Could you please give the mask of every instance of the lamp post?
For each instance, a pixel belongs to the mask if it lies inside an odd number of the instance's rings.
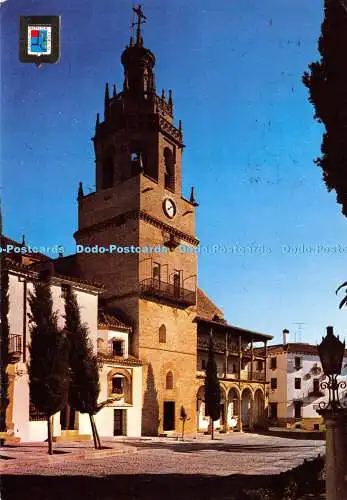
[[[347,500],[347,408],[345,404],[340,401],[338,390],[346,387],[346,382],[337,380],[337,376],[340,375],[345,348],[345,342],[341,342],[334,334],[332,326],[327,326],[327,335],[317,347],[323,370],[328,379],[320,384],[322,389],[328,389],[329,393],[327,402],[320,402],[318,412],[324,419],[326,430],[326,486],[327,500]]]

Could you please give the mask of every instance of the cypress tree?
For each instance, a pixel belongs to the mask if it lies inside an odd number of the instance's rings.
[[[89,414],[95,448],[101,448],[101,444],[94,418],[95,414],[111,400],[108,400],[101,404],[97,403],[100,390],[97,357],[94,353],[92,344],[88,336],[88,331],[87,326],[81,323],[80,312],[75,294],[69,286],[66,291],[65,302],[65,321],[66,329],[70,344],[70,355],[69,359],[70,369],[69,403],[73,408],[81,413],[87,413]]]
[[[184,440],[184,436],[185,424],[188,419],[189,421],[189,418],[183,405],[182,405],[180,409],[180,419],[182,423],[182,431],[181,438],[183,442]]]
[[[6,411],[9,403],[8,392],[9,381],[8,376],[7,369],[9,362],[9,333],[10,335],[8,318],[9,306],[9,292],[8,294],[9,282],[8,272],[3,263],[3,257],[1,257],[0,290],[1,288],[1,321],[0,344],[0,395],[1,399],[0,404],[0,432],[4,432],[7,430],[6,425]]]
[[[69,374],[69,345],[67,337],[64,331],[59,331],[57,321],[57,313],[53,311],[53,303],[49,281],[43,278],[34,283],[34,293],[29,292],[29,303],[31,311],[29,314],[30,322],[31,342],[29,347],[30,359],[28,365],[30,396],[30,400],[36,408],[47,415],[48,441],[48,448],[49,454],[53,454],[52,435],[52,416],[66,406],[68,392]]]
[[[303,83],[309,90],[309,100],[315,108],[315,120],[326,125],[321,148],[322,156],[314,161],[323,170],[323,179],[327,187],[328,191],[335,190],[338,203],[342,204],[342,212],[347,217],[347,88],[346,84],[347,78],[347,66],[346,62],[347,46],[347,2],[343,0],[325,0],[324,9],[324,18],[321,28],[321,34],[318,44],[318,48],[321,56],[320,60],[309,65],[309,72],[305,72],[303,76]]]
[[[205,393],[205,405],[208,416],[210,416],[211,432],[211,438],[214,439],[214,426],[213,422],[219,419],[220,415],[220,386],[217,373],[217,367],[216,362],[214,356],[213,346],[212,331],[210,335],[208,357],[208,359],[206,367],[206,371],[204,387]]]

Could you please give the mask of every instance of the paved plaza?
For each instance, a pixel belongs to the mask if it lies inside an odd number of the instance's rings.
[[[91,442],[60,444],[55,446],[55,456],[47,455],[47,443],[34,443],[1,449],[1,458],[4,499],[20,498],[20,491],[31,491],[31,498],[44,498],[49,499],[64,498],[120,498],[125,499],[166,497],[171,498],[207,498],[235,498],[227,495],[228,485],[233,488],[243,486],[255,481],[257,476],[265,476],[282,473],[299,465],[306,459],[311,459],[324,454],[325,441],[293,439],[254,434],[217,435],[213,443],[208,436],[202,436],[197,439],[188,438],[183,442],[168,438],[119,438],[103,441],[106,449],[94,452]]]

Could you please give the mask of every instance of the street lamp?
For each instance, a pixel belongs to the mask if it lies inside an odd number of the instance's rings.
[[[320,388],[329,390],[329,399],[327,403],[323,401],[319,403],[319,408],[322,409],[333,409],[331,410],[341,409],[347,406],[345,402],[341,403],[339,399],[338,390],[341,389],[346,388],[346,382],[342,381],[338,382],[337,377],[341,372],[342,365],[345,348],[345,342],[340,342],[339,337],[334,335],[332,326],[327,326],[327,335],[317,347],[324,374],[328,377],[328,381],[323,381]]]

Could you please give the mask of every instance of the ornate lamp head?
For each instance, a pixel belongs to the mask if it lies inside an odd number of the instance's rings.
[[[333,327],[328,325],[327,329],[327,333],[326,337],[322,340],[321,344],[317,346],[318,352],[321,362],[324,374],[329,375],[340,374],[341,370],[345,347],[345,342],[341,342],[338,336],[336,337],[333,332]]]
[[[341,370],[345,347],[345,342],[340,342],[339,337],[334,335],[332,326],[327,326],[327,335],[317,347],[324,374],[328,376],[328,381],[323,381],[320,385],[323,390],[328,389],[329,393],[328,402],[321,401],[318,407],[322,410],[330,409],[328,410],[338,411],[347,407],[345,402],[341,402],[339,398],[339,389],[343,389],[346,388],[346,381],[337,381],[337,377],[341,372]]]

